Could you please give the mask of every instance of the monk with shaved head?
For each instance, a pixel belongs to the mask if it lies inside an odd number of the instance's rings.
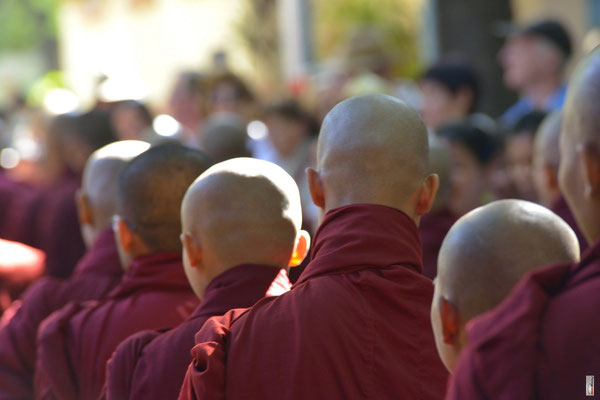
[[[458,356],[468,341],[465,331],[466,324],[475,317],[495,307],[505,298],[524,275],[541,265],[560,262],[579,262],[579,246],[572,230],[560,217],[543,207],[526,201],[516,200],[500,200],[474,210],[461,218],[450,230],[444,241],[440,252],[431,317],[439,353],[448,370],[452,372]]]
[[[562,111],[556,111],[548,116],[543,122],[535,136],[533,154],[532,171],[534,178],[533,182],[539,199],[541,204],[549,208],[566,221],[571,226],[578,238],[582,252],[587,248],[587,242],[577,225],[575,219],[560,190],[558,182],[558,175],[560,160],[560,154],[559,143],[562,120]]]
[[[165,333],[145,331],[131,337],[119,346],[107,366],[107,379],[104,399],[177,399],[188,365],[192,359],[190,351],[194,344],[194,335],[211,316],[224,315],[229,309],[250,307],[263,297],[283,294],[291,287],[286,270],[288,266],[294,266],[301,262],[308,248],[308,236],[300,230],[301,220],[300,196],[295,181],[283,169],[269,162],[244,158],[236,158],[213,166],[198,178],[188,190],[184,198],[181,211],[184,264],[190,284],[202,303],[186,321],[176,328]]]
[[[345,100],[332,109],[324,121],[319,139],[317,169],[308,169],[308,177],[313,200],[324,216],[316,234],[311,261],[290,291],[279,296],[263,299],[248,310],[235,310],[209,320],[196,335],[197,344],[192,351],[194,359],[189,368],[179,398],[278,399],[357,399],[407,398],[436,399],[444,395],[446,372],[437,354],[429,317],[433,288],[431,281],[422,275],[421,247],[417,225],[420,217],[431,207],[438,184],[437,176],[429,173],[427,132],[417,112],[395,98],[384,95],[364,95]]]
[[[36,356],[36,333],[42,320],[71,301],[81,301],[102,298],[119,283],[122,275],[115,239],[111,226],[112,217],[116,212],[116,200],[117,178],[129,161],[149,148],[148,143],[137,141],[123,141],[110,144],[94,152],[87,161],[83,176],[82,187],[77,196],[77,202],[82,235],[88,249],[85,255],[77,264],[74,275],[67,281],[51,278],[45,278],[35,283],[25,294],[23,300],[13,305],[14,316],[0,328],[0,398],[33,398],[33,379]]]
[[[120,174],[116,194],[117,215],[113,224],[121,261],[126,271],[121,283],[112,290],[106,298],[94,303],[71,303],[44,321],[38,332],[38,354],[35,377],[36,398],[97,399],[104,383],[106,362],[120,342],[132,334],[145,329],[164,329],[174,327],[186,319],[197,305],[197,299],[189,286],[182,266],[181,253],[179,208],[185,192],[194,179],[210,166],[210,161],[203,153],[178,145],[169,144],[154,147],[134,158]]]
[[[560,138],[560,151],[559,186],[590,246],[578,263],[560,263],[538,269],[522,280],[511,294],[499,307],[475,320],[467,331],[469,343],[455,367],[455,374],[447,395],[447,399],[487,399],[491,398],[522,399],[560,399],[583,398],[594,394],[594,376],[600,372],[600,353],[598,307],[600,303],[600,111],[600,49],[596,49],[584,58],[577,68],[569,85]],[[551,251],[546,245],[537,250]]]

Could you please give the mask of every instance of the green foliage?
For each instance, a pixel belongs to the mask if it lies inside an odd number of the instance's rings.
[[[340,52],[341,47],[352,45],[349,42],[355,33],[359,31],[377,31],[383,39],[383,45],[394,64],[394,72],[398,75],[413,76],[418,69],[417,42],[420,0],[312,0],[314,20],[315,37],[317,57],[323,59]]]
[[[0,51],[13,50],[26,50],[38,48],[42,45],[45,40],[56,38],[56,11],[59,0],[0,0]]]

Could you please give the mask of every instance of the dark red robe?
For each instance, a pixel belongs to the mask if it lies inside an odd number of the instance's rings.
[[[120,342],[132,334],[147,329],[163,329],[175,327],[186,319],[198,305],[198,300],[190,288],[182,266],[180,253],[157,253],[136,258],[120,284],[103,300],[84,303],[71,303],[44,321],[38,331],[38,354],[35,373],[36,399],[97,399],[104,383],[106,363]]]
[[[575,233],[579,241],[581,253],[583,253],[588,247],[587,241],[578,226],[574,216],[571,211],[565,199],[561,196],[553,205],[551,209],[555,213],[568,223]]]
[[[112,229],[106,229],[99,236],[93,245],[77,265],[76,275],[66,281],[49,277],[43,278],[30,287],[25,294],[22,301],[18,301],[6,312],[13,314],[12,318],[3,318],[3,325],[0,329],[0,399],[8,398],[29,399],[34,398],[33,381],[36,353],[36,337],[39,324],[54,311],[59,309],[69,302],[102,298],[120,282],[123,270],[120,264],[114,236]]]
[[[565,264],[543,267],[527,275],[500,306],[472,321],[468,327],[469,344],[460,356],[453,379],[449,385],[446,399],[585,399],[586,375],[600,376],[600,250],[600,241],[585,252],[580,265]]]
[[[12,179],[0,168],[0,238],[11,240],[15,240],[19,239],[11,235],[11,230],[14,228],[10,226],[11,222],[10,219],[14,209],[22,199],[26,195],[34,189],[25,184],[17,182]]]
[[[439,251],[446,235],[457,219],[453,212],[445,208],[428,213],[421,217],[419,225],[419,230],[421,237],[423,252],[423,274],[430,279],[434,279],[437,274],[437,260]]]
[[[311,262],[291,291],[280,296],[261,300],[251,309],[229,311],[225,316],[210,318],[196,336],[197,345],[193,349],[194,360],[188,369],[179,399],[347,399],[438,399],[444,396],[447,373],[438,356],[430,323],[430,307],[433,291],[432,281],[422,275],[421,246],[417,226],[407,215],[393,208],[374,205],[349,205],[328,212],[316,234]]]
[[[80,231],[75,198],[75,194],[81,183],[81,177],[77,174],[68,171],[59,180],[47,187],[22,193],[17,201],[12,205],[8,223],[8,237],[15,240],[43,250],[46,254],[46,275],[61,278],[66,278],[70,276],[75,266],[85,252],[85,247]]]
[[[275,296],[288,292],[291,286],[286,270],[270,266],[245,264],[232,268],[214,279],[206,289],[205,298],[193,314],[180,326],[162,334],[154,331],[144,331],[132,336],[121,344],[107,365],[107,375],[104,398],[113,399],[173,399],[177,398],[186,370],[192,359],[190,350],[194,345],[194,335],[210,317],[221,315],[233,308],[250,307],[257,301],[266,296]]]

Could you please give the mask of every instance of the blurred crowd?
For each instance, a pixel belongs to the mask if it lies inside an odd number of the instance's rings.
[[[272,162],[280,166],[295,179],[300,189],[305,229],[314,233],[318,225],[318,209],[312,204],[304,169],[316,165],[316,142],[323,117],[336,103],[350,96],[376,92],[385,92],[399,97],[420,111],[431,137],[431,169],[441,177],[440,191],[433,211],[421,220],[426,275],[432,278],[436,275],[437,251],[446,232],[458,218],[477,207],[495,199],[514,198],[533,201],[552,209],[575,227],[573,219],[558,189],[557,178],[559,151],[560,112],[565,96],[565,76],[573,45],[565,27],[550,19],[511,29],[497,57],[503,69],[505,86],[518,94],[520,100],[496,118],[478,112],[481,98],[494,93],[482,93],[479,73],[468,60],[457,57],[446,58],[426,68],[414,84],[392,77],[385,57],[371,57],[347,66],[315,85],[310,94],[263,97],[250,84],[229,70],[183,72],[175,79],[165,112],[159,115],[141,100],[123,99],[108,101],[99,95],[92,110],[50,116],[19,101],[2,113],[0,188],[0,238],[30,246],[45,263],[26,279],[13,279],[6,268],[1,306],[5,309],[30,281],[41,274],[64,278],[69,276],[86,248],[80,230],[77,202],[83,200],[77,196],[86,160],[93,151],[116,140],[142,140],[154,144],[173,141],[202,150],[217,162],[236,157],[248,156]]]

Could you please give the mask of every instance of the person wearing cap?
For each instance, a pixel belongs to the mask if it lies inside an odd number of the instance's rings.
[[[572,52],[571,40],[566,30],[560,23],[550,20],[544,20],[521,28],[513,29],[508,35],[507,41],[499,53],[499,60],[504,70],[504,82],[507,87],[518,92],[520,99],[503,114],[500,119],[505,126],[512,126],[524,115],[534,110],[553,111],[561,108],[565,99],[566,87],[563,82],[563,78],[567,62]]]

